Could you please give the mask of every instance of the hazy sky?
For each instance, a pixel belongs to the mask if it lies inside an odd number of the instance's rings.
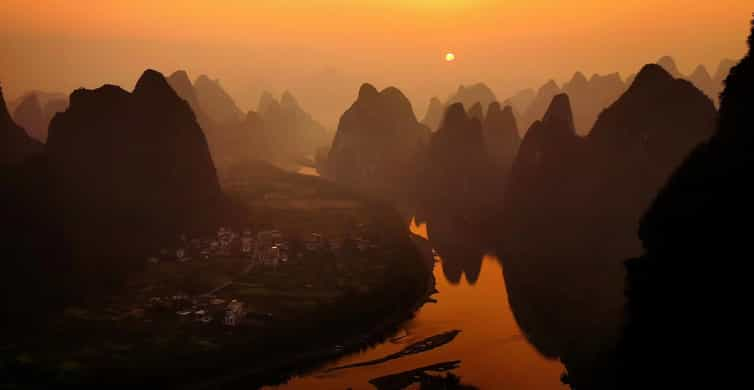
[[[288,88],[325,123],[335,123],[335,111],[352,99],[361,81],[372,81],[379,89],[389,84],[399,87],[410,96],[418,113],[423,113],[430,95],[445,96],[460,83],[486,81],[502,98],[522,87],[537,87],[552,77],[560,83],[579,69],[587,74],[620,71],[624,76],[665,54],[673,55],[685,73],[701,62],[713,72],[722,57],[737,58],[744,53],[748,23],[754,9],[751,0],[498,0],[338,0],[223,0],[98,0],[4,0],[0,17],[0,78],[9,100],[30,89],[69,92],[76,87],[115,83],[130,89],[143,69],[150,67],[169,73],[179,68],[188,70],[193,79],[203,72],[220,79],[244,110],[253,108],[262,88],[278,93]],[[453,51],[458,59],[451,64],[444,61],[445,52]]]

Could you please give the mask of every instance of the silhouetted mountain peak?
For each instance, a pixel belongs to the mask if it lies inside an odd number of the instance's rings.
[[[480,82],[467,86],[461,85],[458,90],[459,92],[478,91],[483,91],[488,94],[492,94],[492,90],[484,83]]]
[[[167,79],[168,84],[171,86],[178,95],[189,102],[189,103],[195,111],[199,108],[195,90],[187,72],[183,70],[178,70],[171,74]]]
[[[484,119],[484,115],[483,108],[480,102],[475,102],[469,110],[469,116],[472,118],[479,120],[480,122]]]
[[[422,123],[433,131],[437,129],[441,122],[444,114],[444,104],[436,97],[432,97],[430,101]]]
[[[426,148],[429,136],[429,129],[418,122],[410,102],[397,88],[389,87],[380,92],[372,85],[365,83],[360,87],[356,101],[341,116],[328,157],[327,175],[339,182],[358,188],[373,191],[379,196],[392,196],[406,191],[419,168],[418,159]]]
[[[502,110],[501,105],[499,102],[496,101],[491,103],[488,107],[487,113],[488,117],[491,115],[496,115],[500,114]],[[510,106],[507,106],[506,109],[510,108]]]
[[[298,102],[296,98],[292,95],[292,93],[286,90],[287,91],[284,91],[281,97],[280,102],[281,107],[285,109],[297,109],[300,107]]]
[[[508,105],[502,108],[500,102],[494,102],[489,105],[486,116],[483,123],[485,132],[490,133],[499,132],[501,131],[506,133],[510,132],[518,139],[518,127],[513,108],[512,106]]]
[[[408,100],[405,96],[402,91],[395,87],[390,86],[390,87],[385,88],[380,94],[384,96],[387,96],[393,98],[397,98],[404,99]]]
[[[613,84],[623,84],[623,80],[621,78],[619,73],[615,72],[608,74],[604,75],[594,74],[590,79],[590,83]]]
[[[530,88],[519,91],[514,95],[503,102],[503,106],[508,105],[512,106],[515,110],[519,112],[523,112],[536,97],[536,91]]]
[[[554,80],[550,80],[539,88],[534,99],[531,102],[522,116],[522,120],[521,124],[524,128],[529,129],[534,121],[539,120],[542,118],[553,99],[556,95],[563,92],[556,82]]]
[[[219,80],[211,80],[207,75],[200,75],[194,83],[194,87],[198,101],[204,113],[208,115],[210,119],[219,124],[223,124],[236,123],[242,119],[244,114],[238,107],[230,95],[222,87]]]
[[[279,101],[275,99],[270,99],[267,103],[265,107],[265,111],[261,111],[260,114],[270,117],[271,116],[278,116],[282,115],[282,107]]]
[[[478,83],[467,86],[465,85],[460,85],[455,94],[449,97],[446,104],[461,103],[468,109],[477,102],[481,104],[483,108],[497,100],[497,98],[492,90],[484,83]]]
[[[447,108],[441,128],[443,129],[452,128],[459,128],[464,126],[464,125],[469,119],[462,103],[454,103]]]
[[[639,234],[645,249],[644,255],[627,261],[626,314],[627,321],[619,347],[620,375],[617,381],[624,390],[650,386],[657,389],[703,387],[731,388],[745,380],[746,370],[731,370],[729,362],[719,358],[731,352],[746,329],[732,313],[750,303],[747,293],[748,273],[737,261],[741,254],[751,250],[750,233],[736,221],[749,222],[754,214],[751,186],[745,184],[750,180],[754,156],[751,152],[753,121],[751,108],[754,97],[754,60],[750,54],[729,71],[721,97],[716,134],[708,142],[698,143],[691,154],[686,154],[682,164],[653,198],[652,204],[641,220]],[[698,316],[699,301],[711,302],[710,307],[715,311],[712,316]],[[699,333],[723,335],[710,340],[687,341]],[[690,106],[681,113],[693,124],[698,118],[689,118],[697,110]],[[672,124],[685,134],[689,129],[682,122]],[[692,375],[687,375],[690,364],[702,368]],[[754,47],[754,20],[748,44]],[[673,331],[657,332],[657,324]],[[666,357],[670,355],[676,357],[672,363]]]
[[[488,153],[494,163],[507,175],[518,151],[521,141],[518,131],[518,125],[511,105],[507,105],[503,109],[499,102],[493,102],[488,106],[487,113],[482,125],[485,145]]]
[[[104,106],[113,101],[116,101],[128,98],[129,93],[118,86],[109,84],[107,84],[93,90],[80,88],[72,92],[70,96],[69,110],[75,111],[80,107],[85,107],[91,105],[100,105]]]
[[[711,76],[705,66],[700,64],[695,69],[690,76],[690,79],[700,79],[711,80]]]
[[[525,115],[530,106],[536,97],[536,91],[530,88],[519,91],[514,95],[508,98],[503,101],[503,106],[511,106],[513,110],[516,115]]]
[[[560,88],[557,83],[553,80],[550,80],[542,86],[539,90],[539,94],[552,93],[556,93],[560,91]]]
[[[344,113],[341,122],[344,118],[359,117],[363,115],[379,115],[378,121],[382,121],[388,118],[399,123],[404,123],[411,126],[418,125],[411,103],[407,97],[397,88],[393,87],[388,87],[379,92],[373,85],[366,83],[361,86],[358,94],[358,98],[352,107]],[[380,127],[384,124],[375,123],[373,127]]]
[[[669,73],[674,77],[678,77],[680,74],[675,61],[672,57],[668,56],[663,56],[655,63],[665,69]]]
[[[268,112],[271,106],[272,106],[278,103],[270,91],[263,91],[260,97],[259,102],[257,106],[257,112],[261,114]]]
[[[193,87],[187,72],[184,70],[178,70],[171,74],[167,79],[174,83],[174,87],[179,85],[183,88],[193,88]]]
[[[670,82],[675,78],[663,67],[657,64],[646,64],[640,71],[635,78],[631,88],[642,88],[646,85],[651,85],[659,83]]]
[[[141,76],[137,82],[133,92],[134,95],[139,96],[148,96],[152,98],[163,98],[172,99],[179,98],[177,94],[167,81],[166,79],[161,73],[151,69],[147,69]]]
[[[573,119],[573,115],[570,102],[568,95],[563,93],[564,94],[559,94],[554,97],[542,121],[545,124],[549,124],[553,122],[565,123],[569,131],[575,132]]]
[[[442,116],[442,112],[444,109],[444,105],[440,99],[436,97],[432,97],[430,100],[426,115],[427,117],[434,114],[439,110],[440,112],[440,119]]]
[[[381,91],[378,95],[382,102],[386,105],[396,118],[413,122],[417,120],[416,119],[410,100],[396,87],[388,87]]]
[[[585,76],[582,72],[579,71],[574,74],[569,83],[572,86],[577,86],[586,85],[588,82]]]
[[[379,94],[378,90],[372,85],[368,83],[364,83],[359,90],[358,96],[358,100],[370,100],[376,98]]]
[[[94,90],[79,89],[71,93],[69,109],[56,115],[50,124],[42,170],[54,211],[51,215],[62,220],[67,238],[75,242],[97,242],[92,245],[82,245],[73,270],[93,273],[87,277],[109,280],[107,274],[133,267],[139,268],[140,260],[132,250],[158,237],[168,238],[193,229],[210,229],[225,218],[226,203],[221,193],[215,169],[204,134],[188,104],[168,84],[162,74],[149,70],[141,76],[131,93],[110,84]],[[123,239],[125,231],[130,238]],[[117,258],[129,264],[118,263]]]
[[[503,108],[499,102],[494,102],[489,105],[487,112],[487,115],[485,119],[485,123],[494,123],[497,125],[504,123],[506,127],[512,127],[517,129],[515,116],[513,108],[511,105],[507,105]]]
[[[199,84],[200,83],[214,83],[214,80],[210,79],[207,75],[203,74],[199,76],[196,78],[195,83]]]
[[[498,171],[488,152],[480,120],[474,115],[482,115],[482,105],[478,102],[474,103],[468,115],[462,100],[451,104],[447,108],[443,122],[439,129],[431,135],[425,172],[420,180],[422,188],[422,203],[430,210],[440,210],[453,218],[463,215],[468,216],[485,212],[490,205],[498,201],[500,195],[496,191],[500,189]]]
[[[219,191],[215,170],[207,145],[206,139],[187,102],[179,97],[159,72],[148,70],[139,79],[131,94],[118,86],[106,85],[94,90],[78,89],[71,94],[69,108],[52,120],[46,149],[57,178],[71,185],[64,190],[76,193],[89,191],[84,184],[89,177],[113,177],[98,182],[94,188],[111,186],[113,198],[137,208],[142,198],[126,199],[128,193],[149,198],[151,192],[164,191],[163,205],[178,201],[218,195]],[[86,195],[97,200],[97,191],[90,191]],[[179,194],[190,187],[192,194]],[[185,186],[188,182],[197,186]]]
[[[465,156],[464,164],[469,163],[481,157],[487,162],[489,162],[485,152],[481,121],[473,116],[467,114],[461,102],[450,105],[446,111],[443,123],[439,129],[432,136],[430,152],[433,157],[431,165],[443,164],[447,163],[450,156]],[[460,163],[456,161],[453,165]],[[472,164],[478,164],[478,161]]]
[[[506,105],[503,109],[502,114],[507,117],[513,118],[515,121],[515,114],[512,106],[510,105]]]
[[[705,93],[709,97],[715,99],[719,92],[720,83],[715,83],[712,77],[707,70],[703,65],[698,65],[690,76],[689,75],[686,79],[695,85],[699,89]]]
[[[648,64],[642,68],[631,87],[619,98],[601,113],[589,136],[590,140],[606,155],[637,149],[654,164],[652,174],[656,183],[666,179],[666,176],[697,143],[706,140],[714,128],[715,109],[713,103],[702,91],[687,80],[672,77],[664,68],[657,64]],[[651,182],[647,180],[643,184]]]
[[[208,116],[200,103],[196,90],[189,77],[187,72],[183,70],[178,70],[171,74],[166,80],[176,94],[188,103],[200,124],[209,135],[214,125]]]

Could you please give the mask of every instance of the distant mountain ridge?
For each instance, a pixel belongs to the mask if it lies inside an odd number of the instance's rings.
[[[33,156],[42,152],[43,146],[40,142],[34,139],[22,128],[15,123],[8,110],[1,86],[0,87],[0,165],[11,165],[20,163]]]
[[[193,84],[197,102],[212,121],[220,125],[239,122],[243,116],[242,112],[230,96],[221,85],[219,80],[212,80],[206,75],[200,75]]]
[[[662,67],[675,78],[682,78],[692,82],[695,86],[701,90],[717,105],[719,101],[719,96],[724,87],[723,83],[729,72],[735,62],[729,59],[723,59],[719,64],[713,76],[704,65],[698,65],[691,74],[687,75],[682,74],[678,68],[675,60],[670,56],[663,56],[656,63]]]
[[[498,100],[491,88],[482,82],[470,85],[460,85],[455,93],[451,95],[447,98],[446,104],[448,107],[456,103],[461,103],[465,110],[470,110],[474,104],[479,103],[484,110],[492,103]]]
[[[239,162],[259,159],[283,165],[290,165],[295,161],[314,155],[318,149],[330,142],[331,134],[300,107],[295,97],[288,91],[284,92],[279,102],[268,91],[262,94],[257,111],[250,110],[244,115],[230,96],[217,80],[211,80],[208,76],[202,75],[192,84],[186,71],[176,71],[167,80],[179,96],[188,102],[205,132],[214,158],[220,168],[228,168]]]
[[[435,131],[440,125],[444,114],[445,106],[437,97],[432,97],[430,101],[424,117],[421,122],[432,131]]]
[[[171,74],[167,79],[168,83],[181,98],[187,101],[187,102],[193,111],[200,125],[208,127],[214,126],[214,120],[209,117],[199,102],[197,92],[186,71],[178,70]]]
[[[20,126],[25,128],[30,136],[42,142],[46,142],[49,124],[52,118],[56,113],[64,111],[68,105],[68,98],[65,94],[36,91],[31,91],[10,104],[10,109],[13,113],[13,118]]]
[[[484,110],[497,99],[493,91],[484,83],[478,83],[467,86],[461,84],[456,91],[448,97],[444,103],[439,99],[435,97],[431,99],[426,113],[422,123],[428,127],[433,131],[437,130],[441,125],[446,112],[454,103],[461,103],[464,108],[468,112],[473,112],[475,117],[480,120],[485,114]],[[475,107],[476,103],[480,106]]]
[[[543,116],[555,95],[567,92],[571,101],[577,133],[585,135],[590,132],[601,111],[606,108],[631,86],[637,74],[629,75],[624,81],[617,72],[603,75],[595,74],[588,78],[581,72],[575,72],[570,80],[560,85],[554,80],[549,80],[536,90],[525,89],[502,101],[504,106],[512,106],[520,128],[525,133],[532,124]],[[690,81],[716,103],[722,88],[722,83],[734,62],[728,59],[722,60],[713,75],[703,65],[699,65],[690,75],[685,75],[680,72],[675,60],[669,56],[664,56],[655,62],[676,78],[682,78]],[[468,87],[461,85],[458,90],[448,98],[448,104],[443,104],[438,98],[432,98],[425,116],[422,122],[433,130],[439,127],[445,107],[454,101],[462,102],[467,110],[479,101],[484,109],[492,102],[497,100],[493,91],[483,83],[478,83]]]
[[[298,101],[290,91],[284,91],[278,101],[268,91],[262,94],[257,111],[260,117],[264,121],[266,130],[265,137],[271,148],[271,152],[285,155],[292,160],[297,158],[313,156],[317,149],[329,145],[332,136],[320,123],[313,119],[311,115],[302,109]]]

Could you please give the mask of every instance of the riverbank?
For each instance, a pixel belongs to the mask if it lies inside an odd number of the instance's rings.
[[[318,368],[347,355],[358,352],[376,344],[383,342],[395,334],[399,329],[400,325],[412,319],[417,311],[422,308],[425,304],[434,302],[431,296],[437,293],[434,274],[430,271],[424,284],[423,292],[410,306],[397,310],[370,329],[358,331],[337,342],[332,342],[314,349],[278,359],[250,369],[245,369],[184,388],[191,389],[209,389],[241,383],[245,386],[260,386],[275,385],[283,383],[289,378],[297,375],[301,375],[314,371]]]
[[[33,386],[97,384],[148,384],[173,388],[190,387],[241,378],[247,387],[276,383],[342,355],[380,341],[411,316],[431,295],[433,283],[431,270],[426,267],[420,252],[409,237],[404,220],[389,206],[358,196],[321,179],[291,174],[260,165],[242,168],[225,178],[224,189],[233,200],[246,207],[245,226],[231,226],[233,231],[275,231],[285,246],[277,249],[286,259],[272,264],[262,264],[246,272],[250,260],[243,257],[196,258],[182,261],[144,259],[145,271],[131,274],[129,286],[111,296],[98,296],[96,301],[72,303],[60,313],[53,313],[44,324],[32,325],[7,333],[0,341],[0,374],[8,385]],[[217,305],[234,301],[243,303],[245,315],[237,326],[229,325]]]

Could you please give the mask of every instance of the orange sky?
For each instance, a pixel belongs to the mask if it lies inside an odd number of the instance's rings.
[[[10,99],[29,89],[69,91],[80,86],[94,87],[109,81],[130,88],[142,70],[149,66],[168,73],[182,67],[195,76],[203,72],[220,79],[245,110],[253,107],[261,89],[292,89],[310,109],[331,116],[324,108],[328,101],[349,102],[360,82],[369,80],[381,87],[392,84],[404,89],[422,114],[430,95],[446,96],[458,83],[486,81],[503,97],[519,88],[540,85],[550,78],[562,81],[579,69],[586,73],[619,71],[625,75],[665,54],[674,55],[683,71],[689,72],[701,62],[713,70],[721,58],[742,56],[752,8],[751,0],[622,0],[618,2],[599,0],[364,0],[360,1],[312,0],[222,0],[210,1],[188,0],[99,0],[4,0],[0,21],[0,79]],[[453,50],[459,59],[451,65],[443,61],[444,52]],[[321,118],[328,124],[336,118]]]

